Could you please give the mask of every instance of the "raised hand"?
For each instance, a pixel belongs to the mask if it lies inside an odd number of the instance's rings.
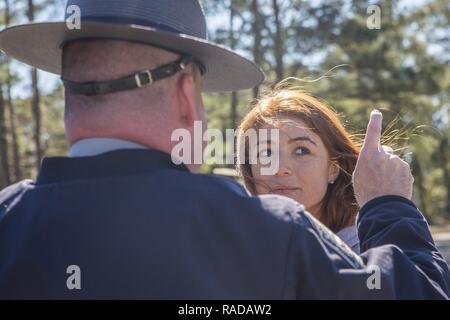
[[[382,113],[374,109],[371,114],[364,143],[359,156],[355,170],[353,174],[353,185],[356,199],[360,207],[361,207],[371,200],[380,197],[388,195],[397,195],[411,200],[414,180],[408,163],[393,154],[392,149],[388,147],[382,146],[380,142],[382,129]]]

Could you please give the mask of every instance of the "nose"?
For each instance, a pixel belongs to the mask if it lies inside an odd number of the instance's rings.
[[[281,163],[280,162],[280,166],[276,174],[277,177],[283,177],[290,176],[292,173],[292,171],[288,166]]]

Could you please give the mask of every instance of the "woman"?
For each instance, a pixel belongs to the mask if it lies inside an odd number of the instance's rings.
[[[252,195],[271,194],[280,194],[291,198],[304,205],[307,210],[336,234],[356,252],[359,253],[359,243],[355,221],[358,210],[352,186],[352,176],[359,153],[359,148],[340,121],[336,112],[324,103],[313,97],[296,89],[285,88],[276,90],[258,100],[254,108],[245,117],[241,123],[237,150],[245,150],[245,161],[238,165],[245,186]],[[273,175],[261,175],[261,160],[251,164],[249,160],[249,151],[252,147],[245,134],[250,128],[257,131],[279,129],[279,141],[259,142],[258,159],[272,156],[272,150],[278,150],[279,154],[278,171]],[[261,150],[261,144],[267,146]]]

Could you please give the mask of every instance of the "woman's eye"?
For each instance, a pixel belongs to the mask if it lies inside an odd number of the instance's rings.
[[[295,149],[295,154],[298,155],[302,155],[309,154],[309,150],[308,149],[303,147],[298,147],[300,148]]]

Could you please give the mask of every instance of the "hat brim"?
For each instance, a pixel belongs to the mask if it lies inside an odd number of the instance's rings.
[[[204,77],[204,92],[218,92],[235,91],[252,88],[260,84],[265,78],[263,71],[255,64],[249,60],[221,46],[199,38],[157,30],[146,26],[113,24],[94,22],[83,22],[81,30],[69,30],[65,22],[50,22],[46,23],[34,23],[10,27],[0,32],[0,49],[10,56],[29,65],[48,72],[61,75],[62,46],[66,43],[78,39],[90,39],[97,38],[123,40],[143,43],[191,55],[203,63],[206,68],[206,73]]]

